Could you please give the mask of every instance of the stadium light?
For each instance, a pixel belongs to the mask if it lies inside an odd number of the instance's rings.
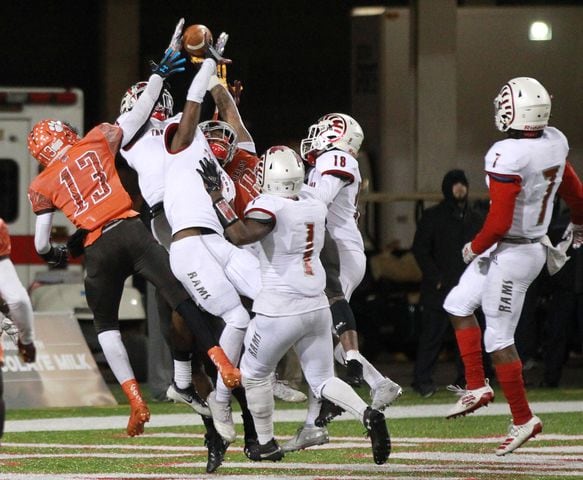
[[[536,21],[531,24],[529,30],[529,40],[534,41],[548,41],[552,39],[552,28],[550,24],[546,22],[542,21]]]

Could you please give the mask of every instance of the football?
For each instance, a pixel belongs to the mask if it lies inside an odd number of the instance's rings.
[[[204,25],[196,24],[188,27],[183,34],[183,48],[188,55],[198,57],[204,57],[206,53],[206,45],[213,42],[213,37],[211,31]]]

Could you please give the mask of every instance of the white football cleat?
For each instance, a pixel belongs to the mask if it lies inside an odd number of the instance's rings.
[[[385,378],[377,387],[371,390],[370,394],[372,401],[371,408],[378,410],[382,410],[387,406],[389,406],[402,395],[402,389],[400,385],[388,378]]]
[[[236,438],[236,433],[229,402],[221,402],[216,400],[216,391],[212,390],[207,399],[207,403],[211,411],[214,425],[217,431],[225,441],[232,443]]]
[[[542,432],[543,424],[539,417],[533,416],[526,424],[516,426],[512,422],[509,428],[507,437],[503,443],[497,448],[495,452],[497,456],[502,456],[512,452],[531,438],[533,438],[538,434]]]
[[[481,407],[485,406],[494,401],[494,391],[489,385],[489,380],[485,378],[485,386],[474,390],[467,390],[457,386],[447,386],[448,390],[452,391],[461,397],[450,410],[446,418],[448,419],[466,415],[473,412]]]
[[[280,447],[285,452],[290,452],[304,449],[313,446],[325,444],[329,442],[329,435],[326,427],[319,428],[315,426],[311,427],[303,426],[297,429],[296,435]]]

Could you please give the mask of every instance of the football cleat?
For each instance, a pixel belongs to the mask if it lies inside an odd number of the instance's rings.
[[[362,363],[355,359],[351,359],[346,361],[346,375],[343,380],[351,386],[354,387],[360,387],[364,383],[363,372],[363,368]]]
[[[377,387],[371,390],[370,395],[372,400],[371,407],[377,410],[381,410],[390,405],[402,395],[402,387],[388,378],[384,378]]]
[[[131,410],[130,417],[128,422],[126,431],[129,436],[132,437],[140,435],[144,433],[144,424],[150,420],[150,412],[148,407],[145,403],[139,402],[141,403],[130,404]]]
[[[204,443],[208,450],[208,455],[207,459],[206,472],[211,473],[215,471],[223,462],[225,453],[229,445],[217,432],[213,432],[205,434],[205,441]]]
[[[368,406],[363,417],[363,423],[371,440],[371,444],[374,462],[378,465],[385,464],[389,457],[391,449],[391,442],[385,419],[383,413]]]
[[[245,437],[244,446],[243,450],[246,457],[250,459],[250,453],[253,449],[258,448],[259,443],[258,442],[257,437]]]
[[[497,456],[503,456],[514,451],[516,449],[522,445],[531,438],[533,438],[538,434],[542,432],[543,424],[539,417],[533,416],[529,421],[522,425],[515,425],[511,423],[509,428],[507,437],[503,443],[497,448],[495,452]]]
[[[319,427],[315,426],[313,427],[303,426],[298,428],[295,435],[281,447],[284,453],[301,450],[313,446],[325,444],[329,442],[329,435],[327,429],[324,427]]]
[[[236,438],[236,433],[233,420],[231,408],[229,402],[216,401],[216,391],[211,391],[207,399],[207,403],[211,411],[214,425],[217,431],[226,442],[233,442]]]
[[[274,438],[262,446],[259,442],[253,445],[249,452],[249,458],[253,461],[263,461],[267,460],[275,462],[280,460],[284,457],[284,453]]]
[[[280,380],[276,380],[273,386],[273,393],[275,397],[286,402],[294,403],[298,403],[306,401],[307,397],[304,393],[289,386],[287,381]]]
[[[336,417],[340,415],[346,411],[343,408],[338,406],[332,402],[322,397],[320,411],[317,417],[314,422],[316,427],[325,427],[329,423]]]
[[[448,419],[466,415],[494,401],[494,391],[489,385],[489,380],[485,378],[485,386],[472,390],[464,389],[458,386],[447,386],[448,390],[453,392],[460,397],[454,406],[450,410],[446,418]]]
[[[181,389],[173,382],[168,388],[166,394],[167,398],[177,403],[183,403],[190,406],[193,410],[201,415],[207,416],[211,417],[211,412],[206,402],[200,397],[192,384],[191,384],[185,389]]]

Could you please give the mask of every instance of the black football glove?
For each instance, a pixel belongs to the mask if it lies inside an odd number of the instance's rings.
[[[29,344],[24,344],[18,339],[18,352],[20,357],[24,363],[34,363],[36,359],[36,348],[34,342],[32,342]]]
[[[202,169],[196,169],[200,176],[201,176],[204,183],[207,191],[209,194],[215,192],[220,192],[222,188],[222,183],[219,171],[216,164],[211,160],[206,158],[202,158],[204,159],[200,162]]]
[[[80,256],[84,254],[84,241],[89,231],[85,229],[77,229],[74,234],[70,236],[67,242],[67,248],[71,257],[75,258]]]
[[[46,253],[40,255],[49,265],[55,268],[64,268],[68,265],[68,260],[67,247],[63,245],[56,246],[58,247],[51,246],[50,250]]]
[[[181,72],[185,70],[184,64],[186,63],[186,59],[181,56],[180,52],[174,50],[169,47],[166,51],[164,56],[158,64],[150,60],[150,65],[153,73],[158,75],[164,79],[169,77],[175,73]]]

